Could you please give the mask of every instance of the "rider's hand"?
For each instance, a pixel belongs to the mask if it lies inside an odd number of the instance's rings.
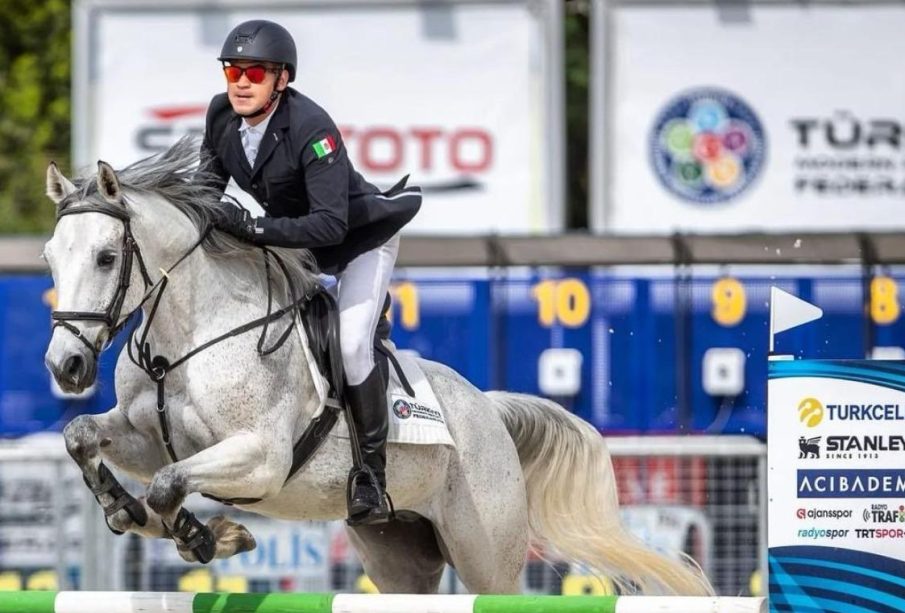
[[[248,211],[242,208],[228,204],[220,207],[212,220],[215,228],[228,233],[238,238],[246,241],[253,242],[255,235],[256,218],[251,215]]]

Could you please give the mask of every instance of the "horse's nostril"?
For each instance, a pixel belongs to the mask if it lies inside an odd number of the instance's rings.
[[[66,359],[63,365],[62,372],[67,378],[73,381],[77,381],[84,373],[85,368],[85,363],[82,357],[77,355],[73,355]]]

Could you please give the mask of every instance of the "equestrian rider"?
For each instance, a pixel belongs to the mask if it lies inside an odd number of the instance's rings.
[[[400,229],[415,215],[421,204],[420,188],[404,188],[404,181],[385,194],[368,182],[353,168],[340,133],[328,113],[305,95],[288,86],[296,77],[297,55],[294,39],[284,27],[270,21],[254,20],[240,24],[228,34],[219,57],[226,77],[228,91],[214,96],[209,106],[201,153],[203,162],[219,179],[224,190],[231,176],[239,187],[254,196],[265,212],[264,217],[255,217],[242,208],[224,204],[223,217],[215,222],[219,229],[256,244],[311,249],[322,271],[334,274],[337,279],[341,353],[346,377],[346,396],[358,434],[363,464],[361,472],[350,478],[349,523],[353,525],[384,522],[390,516],[385,494],[386,435],[388,430],[385,376],[375,363],[373,341],[398,250]]]

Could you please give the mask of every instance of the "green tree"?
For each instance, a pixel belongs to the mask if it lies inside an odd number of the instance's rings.
[[[569,0],[566,5],[565,38],[566,113],[567,197],[567,212],[566,227],[570,229],[586,229],[588,225],[588,200],[589,178],[588,168],[589,144],[589,102],[588,98],[589,72],[589,31],[588,4],[586,0]]]
[[[0,5],[0,233],[47,232],[52,228],[54,219],[53,208],[45,194],[45,170],[50,160],[55,160],[66,173],[70,169],[70,67],[71,23],[70,2],[66,0],[4,0]]]

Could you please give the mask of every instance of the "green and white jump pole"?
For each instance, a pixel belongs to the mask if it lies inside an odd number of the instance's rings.
[[[0,592],[0,612],[5,613],[660,613],[759,613],[767,611],[764,598],[601,596],[495,596],[453,595],[381,595],[274,593],[249,594],[165,592]]]

